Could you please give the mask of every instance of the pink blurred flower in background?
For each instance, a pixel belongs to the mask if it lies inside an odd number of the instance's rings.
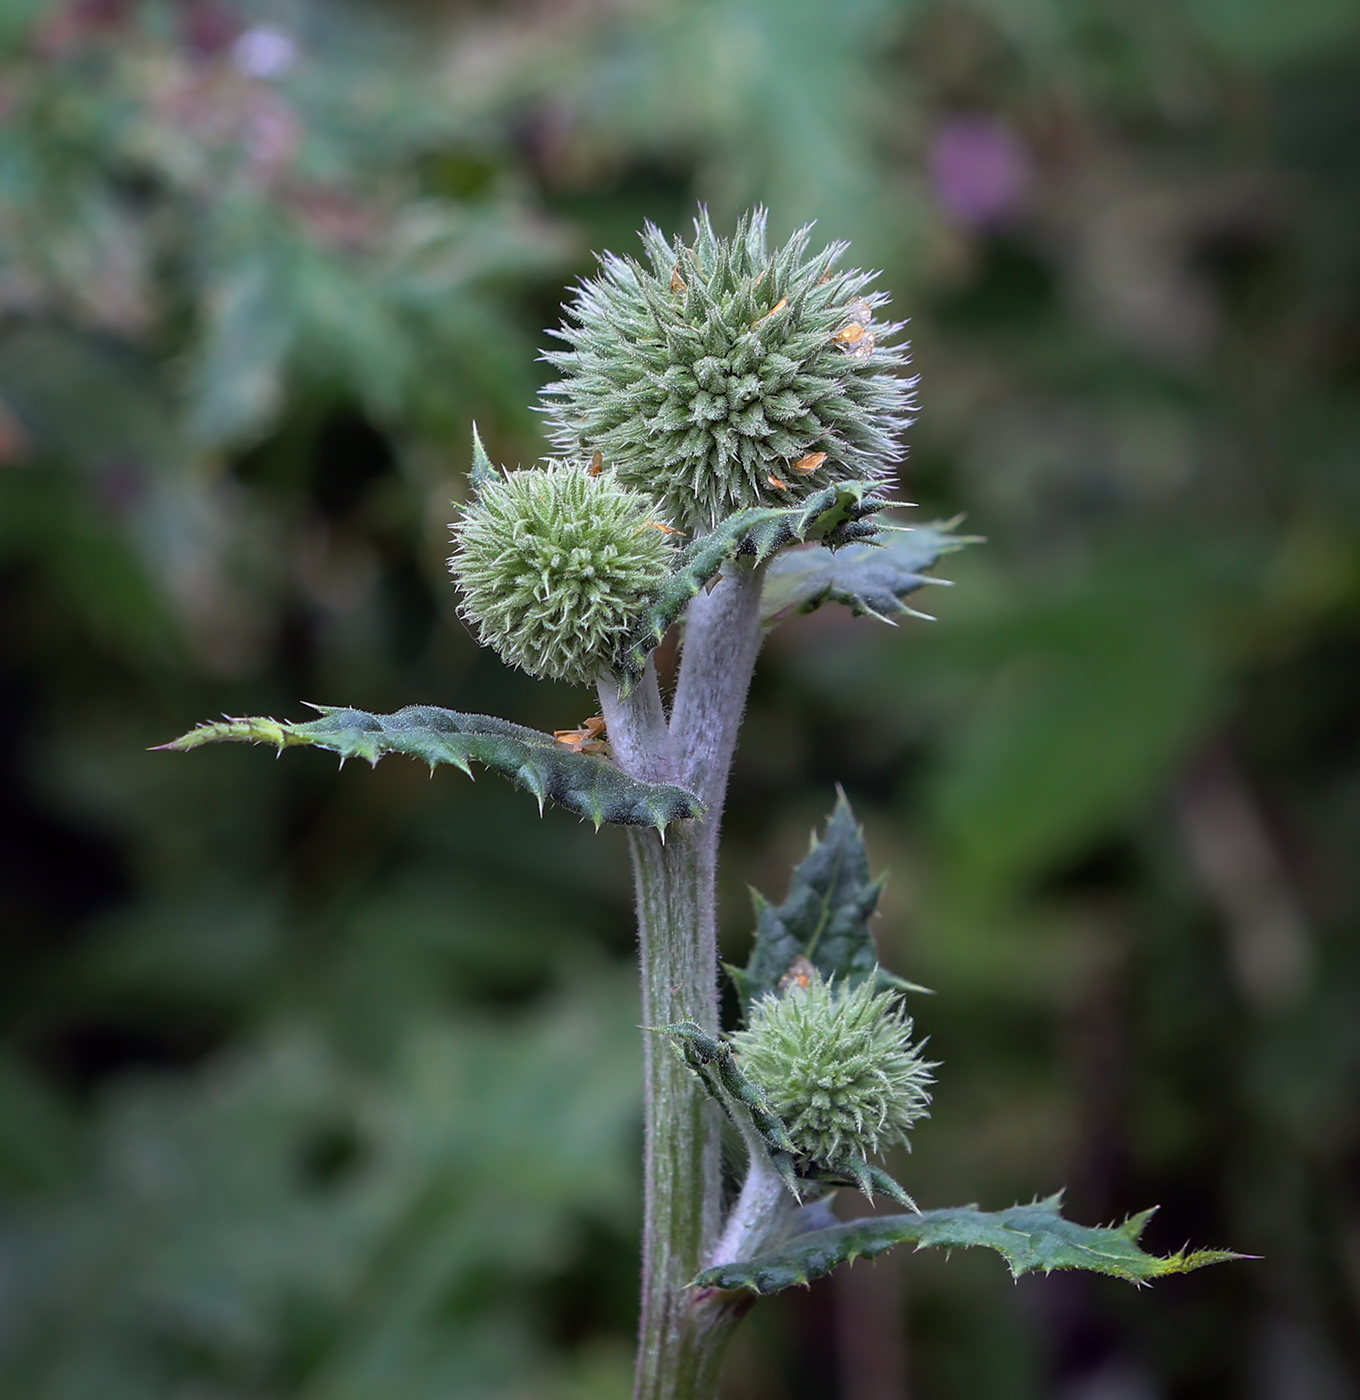
[[[236,40],[232,48],[232,60],[238,70],[247,76],[263,80],[283,78],[294,66],[298,57],[297,43],[286,31],[270,26],[257,26],[245,30]]]
[[[970,114],[950,118],[935,133],[928,155],[930,181],[940,205],[955,223],[976,227],[994,223],[1014,208],[1025,193],[1031,179],[1031,164],[1028,150],[1010,127],[990,115]]]

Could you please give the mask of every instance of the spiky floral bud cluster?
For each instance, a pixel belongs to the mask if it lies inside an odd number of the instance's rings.
[[[669,572],[674,552],[656,506],[645,496],[620,484],[610,472],[592,474],[582,464],[561,460],[540,468],[482,476],[475,497],[453,528],[455,552],[448,564],[463,592],[462,614],[477,630],[480,643],[493,647],[504,661],[537,676],[590,685],[606,669],[635,619]]]
[[[558,336],[572,348],[544,354],[563,377],[543,390],[555,441],[566,451],[600,450],[625,482],[649,491],[684,530],[701,533],[742,507],[794,503],[838,480],[882,479],[902,454],[897,435],[909,424],[914,382],[894,372],[908,360],[904,348],[883,343],[901,326],[874,320],[885,294],[865,294],[874,273],[834,269],[848,245],[838,242],[808,257],[809,226],[772,254],[766,250],[766,212],[758,209],[743,219],[731,241],[715,236],[705,210],[697,220],[694,244],[671,243],[650,223],[642,234],[650,270],[632,258],[604,255],[601,276],[581,284]]]
[[[865,1160],[897,1142],[906,1143],[909,1126],[927,1113],[932,1065],[922,1060],[919,1047],[911,1044],[912,1023],[897,992],[877,990],[872,976],[854,988],[826,982],[816,975],[793,983],[783,995],[771,994],[753,1004],[747,1029],[731,1036],[742,1071],[764,1090],[802,1157],[825,1167]]]

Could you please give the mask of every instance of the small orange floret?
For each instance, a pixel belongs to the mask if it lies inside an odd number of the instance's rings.
[[[865,327],[857,323],[850,323],[832,336],[833,341],[844,344],[852,345],[862,339],[866,333]]]
[[[684,537],[685,532],[679,530],[665,522],[659,521],[650,521],[645,523],[649,528],[654,528],[669,536],[679,536]]]
[[[605,719],[601,716],[595,716],[585,719],[579,728],[555,731],[553,737],[559,743],[577,753],[597,754],[604,751],[605,745],[600,741],[605,731]]]
[[[810,474],[819,468],[829,455],[825,452],[813,452],[805,455],[792,464],[792,470],[804,475]]]
[[[804,954],[800,953],[795,958],[788,969],[778,981],[777,990],[782,997],[795,986],[803,989],[807,988],[818,975],[816,967]]]
[[[670,281],[670,289],[671,293],[676,294],[682,293],[688,289],[687,284],[681,275],[678,262],[674,265]]]
[[[782,491],[789,491],[788,484],[773,474],[768,474],[767,479],[770,485]]]
[[[593,451],[591,464],[588,470],[588,476],[595,477],[602,473],[604,465],[602,451],[598,448]]]

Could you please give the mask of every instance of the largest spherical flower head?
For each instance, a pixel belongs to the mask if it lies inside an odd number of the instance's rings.
[[[541,677],[590,685],[608,668],[624,636],[669,571],[674,553],[651,500],[617,483],[610,472],[592,476],[580,462],[554,462],[543,468],[487,475],[454,530],[456,551],[448,563],[463,593],[462,613],[477,629],[481,643],[493,647],[506,662]]]
[[[571,348],[544,354],[562,377],[543,391],[554,438],[564,451],[601,450],[623,481],[658,498],[675,524],[697,534],[745,506],[792,504],[838,480],[884,479],[903,454],[897,435],[909,424],[915,381],[896,372],[907,362],[905,347],[884,344],[901,326],[874,320],[887,296],[866,291],[875,274],[834,267],[848,245],[839,242],[808,256],[809,227],[772,253],[767,251],[765,212],[759,209],[743,219],[731,240],[717,238],[705,212],[695,221],[696,241],[670,243],[649,223],[642,236],[650,268],[630,258],[604,255],[601,275],[580,285],[558,337]]]

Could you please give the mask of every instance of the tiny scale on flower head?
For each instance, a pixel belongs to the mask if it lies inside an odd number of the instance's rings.
[[[453,528],[455,551],[448,564],[463,593],[462,614],[477,631],[479,641],[494,648],[504,661],[537,676],[588,685],[607,669],[630,627],[670,571],[675,550],[664,529],[657,529],[657,505],[642,493],[619,484],[611,472],[570,461],[554,461],[543,467],[483,477],[474,496]]]
[[[883,480],[903,454],[897,436],[909,425],[915,381],[895,372],[908,361],[903,347],[883,343],[901,327],[872,320],[886,296],[864,292],[875,274],[834,268],[847,245],[838,243],[810,256],[807,226],[774,252],[766,250],[766,213],[761,209],[741,220],[732,239],[719,239],[701,210],[694,244],[670,243],[650,224],[642,235],[650,269],[633,259],[606,254],[599,276],[580,285],[563,328],[552,333],[570,347],[543,355],[562,376],[543,390],[554,440],[567,451],[583,440],[597,444],[624,484],[645,490],[659,501],[674,524],[692,534],[703,533],[739,509],[803,499],[837,480]]]
[[[906,1144],[908,1128],[928,1111],[932,1064],[922,1059],[920,1047],[911,1043],[913,1025],[897,992],[877,990],[873,975],[855,987],[827,982],[816,973],[790,979],[786,991],[761,998],[751,1009],[748,1028],[731,1037],[742,1071],[765,1091],[772,1109],[781,1118],[800,1155],[814,1163],[832,1167],[869,1158],[897,1142]]]

